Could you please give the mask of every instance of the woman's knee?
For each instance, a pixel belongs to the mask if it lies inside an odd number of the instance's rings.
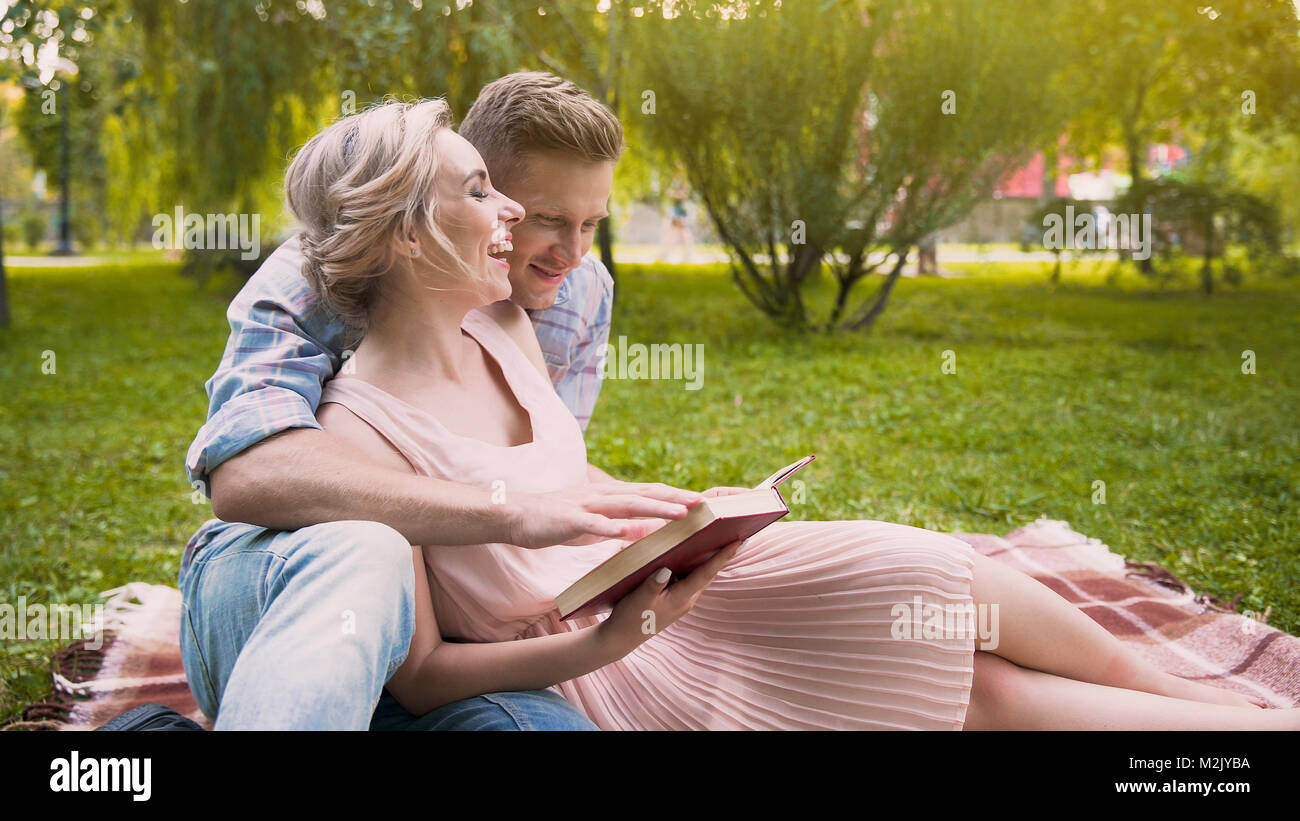
[[[1004,725],[1003,718],[1020,700],[1020,689],[1024,680],[1024,670],[1013,663],[995,654],[976,650],[974,657],[974,669],[970,700],[964,729],[973,730],[996,729]]]

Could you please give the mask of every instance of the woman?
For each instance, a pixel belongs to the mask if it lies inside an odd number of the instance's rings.
[[[732,544],[679,584],[652,577],[606,617],[560,622],[552,597],[627,543],[616,540],[532,550],[502,544],[415,548],[417,625],[409,655],[386,688],[412,714],[478,693],[555,686],[602,729],[721,728],[1279,728],[1300,726],[1300,710],[1262,710],[1235,694],[1180,679],[1152,668],[1069,603],[1029,577],[981,556],[953,537],[881,522],[777,522],[741,545]],[[495,256],[509,250],[509,228],[523,216],[520,206],[494,190],[476,150],[450,130],[447,106],[438,100],[380,106],[337,122],[311,140],[290,166],[285,186],[290,208],[300,222],[306,274],[328,305],[363,332],[348,371],[327,384],[318,414],[321,425],[363,447],[378,463],[508,493],[558,489],[587,481],[585,449],[579,427],[553,390],[528,318],[509,301],[508,266]],[[896,637],[896,603],[930,606],[1000,605],[997,651],[976,650],[973,637]]]

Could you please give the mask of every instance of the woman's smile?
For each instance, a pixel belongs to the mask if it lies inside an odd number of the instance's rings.
[[[514,250],[510,233],[503,224],[498,224],[489,241],[487,248],[487,253],[490,259],[509,270],[509,262],[501,256]]]

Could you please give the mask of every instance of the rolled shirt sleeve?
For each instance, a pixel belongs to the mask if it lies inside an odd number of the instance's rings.
[[[232,302],[227,312],[231,333],[219,367],[206,384],[209,401],[208,417],[187,453],[186,466],[189,483],[210,497],[210,474],[218,465],[267,437],[292,428],[321,428],[315,417],[324,382],[334,375],[343,356],[348,329],[338,317],[321,305],[301,272],[302,256],[296,237],[283,244],[267,259]]]
[[[320,303],[301,271],[303,258],[296,237],[277,248],[234,299],[227,312],[231,333],[219,367],[206,384],[209,401],[208,417],[187,453],[186,467],[189,483],[210,498],[210,474],[220,464],[266,438],[292,428],[321,428],[315,416],[325,381],[333,377],[356,340],[340,318]],[[554,307],[530,313],[554,386],[585,432],[600,389],[599,360],[609,333],[614,281],[598,259],[588,255],[562,285]]]

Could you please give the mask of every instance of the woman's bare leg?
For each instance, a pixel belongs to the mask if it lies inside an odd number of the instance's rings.
[[[988,650],[1022,667],[1088,683],[1111,686],[1182,699],[1257,709],[1266,703],[1240,694],[1179,678],[1154,667],[1067,600],[1028,575],[972,550],[974,561],[971,594],[976,606],[998,604],[997,645]]]
[[[1203,703],[1070,679],[1018,666],[992,653],[975,652],[975,672],[964,730],[1300,730],[1300,708],[1263,710],[1255,708]]]

